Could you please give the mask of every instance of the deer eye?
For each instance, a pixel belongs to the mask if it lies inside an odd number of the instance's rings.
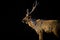
[[[28,19],[30,18],[29,16]]]
[[[29,20],[31,17],[28,17]]]

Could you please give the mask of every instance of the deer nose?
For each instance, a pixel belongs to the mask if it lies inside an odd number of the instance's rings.
[[[27,21],[23,20],[21,21],[24,23]]]
[[[24,23],[24,20],[20,21],[23,23]]]

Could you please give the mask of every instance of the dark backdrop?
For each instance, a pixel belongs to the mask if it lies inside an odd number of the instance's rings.
[[[16,1],[15,0],[13,1],[13,0],[9,0],[7,1],[6,0],[4,1],[2,0],[0,1],[1,2],[1,5],[0,5],[0,11],[1,13],[0,13],[0,36],[3,36],[4,38],[6,37],[6,38],[11,39],[11,36],[12,38],[15,39],[15,36],[18,37],[17,39],[23,40],[24,38],[25,40],[29,40],[30,39],[30,40],[38,40],[38,35],[36,33],[35,30],[29,27],[29,26],[21,22],[21,21],[25,16],[26,13],[25,13],[27,8],[31,10],[33,2],[36,0],[17,0]],[[32,18],[34,18],[37,19],[40,18],[40,19],[60,19],[60,17],[59,17],[60,15],[58,14],[59,13],[59,1],[57,2],[57,1],[52,1],[52,0],[50,0],[48,1],[48,0],[43,1],[43,0],[37,0],[39,2],[39,5],[37,7],[36,10],[32,13]],[[44,40],[50,40],[50,39],[53,40],[53,39],[57,39],[58,40],[57,37],[52,33],[51,34],[48,34],[44,32],[43,35]],[[15,34],[15,33],[17,33]],[[4,36],[6,36],[4,37]],[[28,38],[30,38],[28,39]],[[55,14],[56,14],[56,15]],[[14,37],[14,38],[13,37]]]

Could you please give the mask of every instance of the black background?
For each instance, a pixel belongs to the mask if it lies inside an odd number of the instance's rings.
[[[7,1],[2,1],[1,5],[2,3],[2,7],[1,8],[3,9],[0,9],[4,11],[1,11],[0,15],[1,13],[0,20],[1,20],[0,23],[1,23],[0,28],[1,35],[6,36],[12,36],[10,37],[14,36],[19,37],[16,39],[25,40],[38,40],[38,36],[34,29],[31,28],[27,25],[21,22],[21,21],[25,16],[26,12],[25,14],[27,8],[31,10],[32,6],[32,4],[33,4],[35,0],[18,0],[14,1],[11,0]],[[53,1],[49,0],[51,1],[45,0],[46,1],[40,0],[42,1],[38,0],[36,0],[40,3],[39,4],[36,9],[34,13],[33,11],[32,18],[39,19],[37,18],[44,19],[48,19],[46,20],[51,19],[60,19],[59,14],[58,15],[59,11],[58,13],[59,9],[58,11],[59,7],[59,1],[57,4],[57,1]],[[55,39],[57,40],[60,39],[56,37],[53,33],[49,34],[48,34],[44,32],[43,35],[44,40],[51,40]],[[55,16],[55,14],[56,14],[56,15]],[[16,34],[15,35],[15,33],[16,33]]]

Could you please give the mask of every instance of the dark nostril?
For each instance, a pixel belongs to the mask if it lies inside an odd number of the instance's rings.
[[[27,21],[23,19],[22,22],[25,23]]]
[[[24,20],[20,21],[24,23]]]
[[[24,21],[21,22],[24,23]]]

